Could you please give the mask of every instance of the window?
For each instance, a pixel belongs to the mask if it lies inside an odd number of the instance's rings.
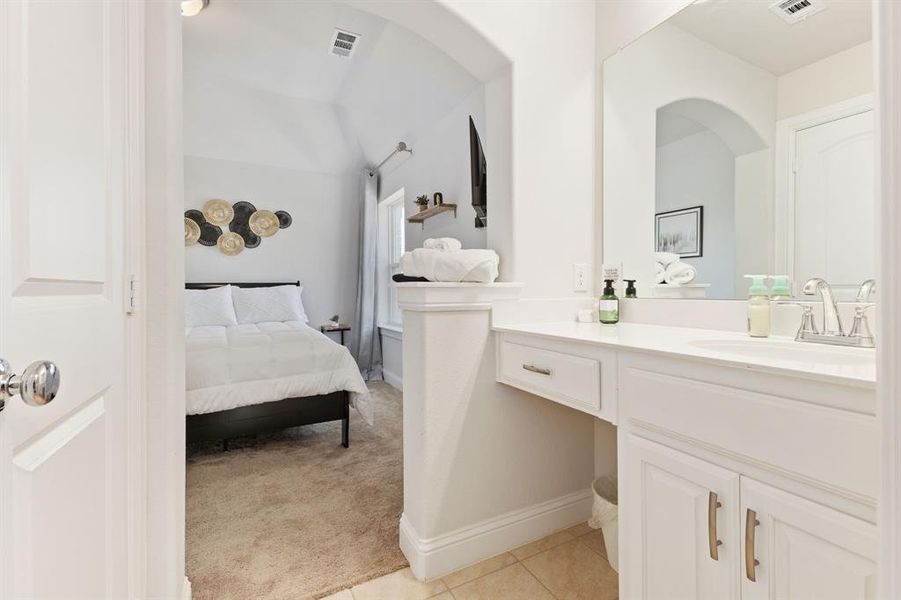
[[[402,327],[402,315],[397,302],[396,288],[392,284],[392,276],[400,272],[400,259],[404,251],[405,206],[404,201],[404,190],[402,188],[382,201],[379,205],[378,255],[379,307],[379,325],[397,328]]]

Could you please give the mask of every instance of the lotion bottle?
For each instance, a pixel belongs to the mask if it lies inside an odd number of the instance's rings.
[[[764,338],[769,336],[770,332],[770,318],[771,307],[768,288],[765,284],[766,275],[745,275],[746,278],[751,279],[752,283],[749,289],[748,310],[748,332],[751,337],[755,337]]]
[[[619,300],[613,287],[614,279],[605,279],[605,287],[598,303],[598,314],[600,323],[607,324],[614,324],[618,323],[619,317]]]

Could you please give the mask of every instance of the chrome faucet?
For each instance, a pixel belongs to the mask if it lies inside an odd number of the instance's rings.
[[[844,336],[843,330],[833,293],[830,285],[823,278],[812,278],[806,282],[802,289],[804,295],[815,295],[819,293],[822,299],[824,320],[823,325],[823,335],[836,336]]]
[[[849,334],[844,334],[835,299],[830,285],[822,278],[811,278],[801,289],[805,295],[820,295],[822,299],[824,320],[822,333],[818,333],[813,317],[812,307],[805,303],[789,302],[785,304],[799,304],[804,309],[801,326],[795,337],[796,341],[866,348],[875,348],[875,343],[864,312],[876,305],[868,301],[871,295],[875,291],[876,283],[871,279],[865,281],[861,284],[857,297],[857,303],[853,325]]]

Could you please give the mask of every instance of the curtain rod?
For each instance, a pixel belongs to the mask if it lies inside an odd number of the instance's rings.
[[[408,148],[406,142],[400,141],[392,152],[381,162],[376,166],[374,170],[378,170],[389,160],[396,154],[400,152],[409,152],[412,156],[413,152],[412,149]]]

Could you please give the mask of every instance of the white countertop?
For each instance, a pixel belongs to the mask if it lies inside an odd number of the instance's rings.
[[[810,377],[866,387],[875,387],[876,378],[875,351],[871,349],[848,348],[797,342],[790,338],[772,336],[764,339],[751,338],[745,334],[723,331],[627,323],[609,324],[566,322],[512,324],[492,327],[494,331],[529,335],[552,339],[701,360],[708,362],[788,375]]]

